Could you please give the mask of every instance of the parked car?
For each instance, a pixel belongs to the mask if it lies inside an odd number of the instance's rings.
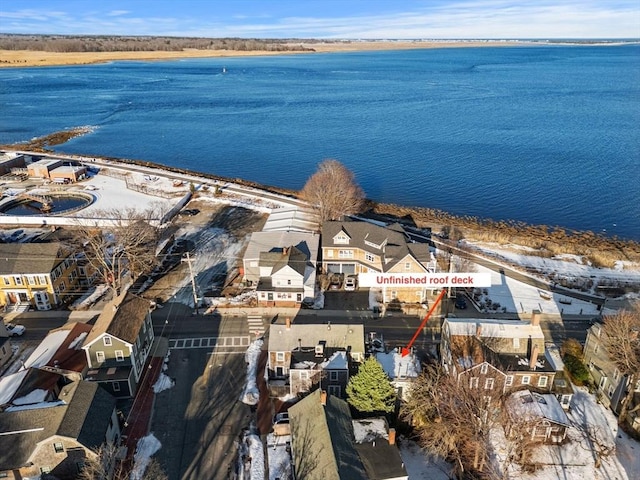
[[[22,336],[24,333],[26,329],[23,325],[11,324],[5,324],[6,328],[10,336]]]
[[[332,290],[338,290],[342,288],[344,279],[344,274],[340,273],[332,273],[330,279],[329,288]]]
[[[357,287],[357,276],[355,275],[349,275],[345,280],[344,286],[344,290],[347,291],[355,291]]]
[[[273,431],[274,435],[278,436],[285,435],[290,435],[290,429],[288,412],[282,412],[275,415],[273,423]]]
[[[467,308],[467,304],[465,299],[461,297],[457,297],[455,301],[455,308],[462,310]]]

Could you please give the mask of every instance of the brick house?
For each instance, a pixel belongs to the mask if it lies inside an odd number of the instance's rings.
[[[330,221],[323,224],[321,241],[322,261],[322,270],[327,273],[342,273],[346,275],[365,273],[401,273],[405,274],[436,272],[436,261],[429,243],[414,243],[400,224],[382,226],[362,221]],[[382,302],[386,304],[391,302],[410,303],[422,303],[431,296],[431,290],[422,286],[385,286],[381,292]]]
[[[39,310],[48,310],[65,302],[77,291],[79,283],[75,256],[71,250],[65,249],[61,243],[53,242],[51,243],[18,243],[0,244],[0,257],[6,261],[0,262],[0,305],[6,309],[15,307],[26,306]]]
[[[320,386],[338,396],[343,396],[354,365],[364,360],[364,329],[363,325],[305,324],[292,324],[288,319],[284,325],[271,325],[270,330],[268,348],[267,372],[268,378],[267,383],[272,397],[282,397],[288,395],[302,396]]]
[[[150,353],[154,340],[149,301],[130,293],[124,292],[104,308],[85,340],[82,347],[85,353],[88,365],[87,379],[98,382],[115,397],[130,397],[134,396],[143,373],[146,361]]]

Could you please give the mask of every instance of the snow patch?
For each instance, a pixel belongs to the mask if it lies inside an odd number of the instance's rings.
[[[154,392],[156,394],[168,389],[172,388],[175,384],[174,380],[169,377],[165,373],[161,372],[157,380],[152,387]]]
[[[258,361],[264,341],[261,339],[257,339],[251,343],[246,352],[245,357],[247,364],[247,376],[245,386],[241,398],[242,402],[248,405],[257,405],[259,400],[259,392],[256,381],[256,376]]]
[[[150,459],[161,447],[160,441],[151,433],[146,436],[139,439],[137,445],[134,457],[134,467],[130,476],[130,480],[142,480],[145,471],[149,463]]]

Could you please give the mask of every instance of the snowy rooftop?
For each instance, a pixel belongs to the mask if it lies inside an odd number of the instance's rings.
[[[445,322],[448,326],[449,331],[451,336],[476,336],[479,325],[481,328],[479,337],[490,338],[531,338],[544,339],[544,333],[539,325],[532,325],[527,322],[508,320],[468,319],[462,319],[448,318]]]
[[[348,362],[347,355],[345,351],[338,351],[333,354],[329,359],[321,364],[322,369],[327,370],[344,370],[348,368]]]
[[[382,366],[385,372],[391,380],[395,380],[407,378],[414,378],[418,376],[421,370],[419,361],[414,354],[403,357],[401,354],[394,350],[394,351],[386,353],[376,353],[375,356],[377,360]]]
[[[322,341],[326,341],[326,347],[337,348],[344,348],[351,347],[351,351],[357,353],[365,352],[364,343],[364,329],[363,325],[325,324],[292,324],[289,329],[284,325],[272,325],[270,328],[268,351],[292,351],[298,347],[300,342],[303,347],[313,347],[317,345]]]
[[[534,418],[544,418],[559,424],[569,425],[570,423],[565,412],[554,395],[550,394],[541,395],[527,390],[522,390],[512,394],[507,403],[510,409],[512,415],[523,416]]]

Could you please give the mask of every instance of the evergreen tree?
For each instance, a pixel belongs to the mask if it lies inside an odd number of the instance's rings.
[[[394,411],[396,399],[395,389],[391,384],[388,377],[380,364],[374,357],[369,357],[360,367],[358,373],[351,378],[346,388],[348,403],[356,410],[361,413],[390,413]]]

